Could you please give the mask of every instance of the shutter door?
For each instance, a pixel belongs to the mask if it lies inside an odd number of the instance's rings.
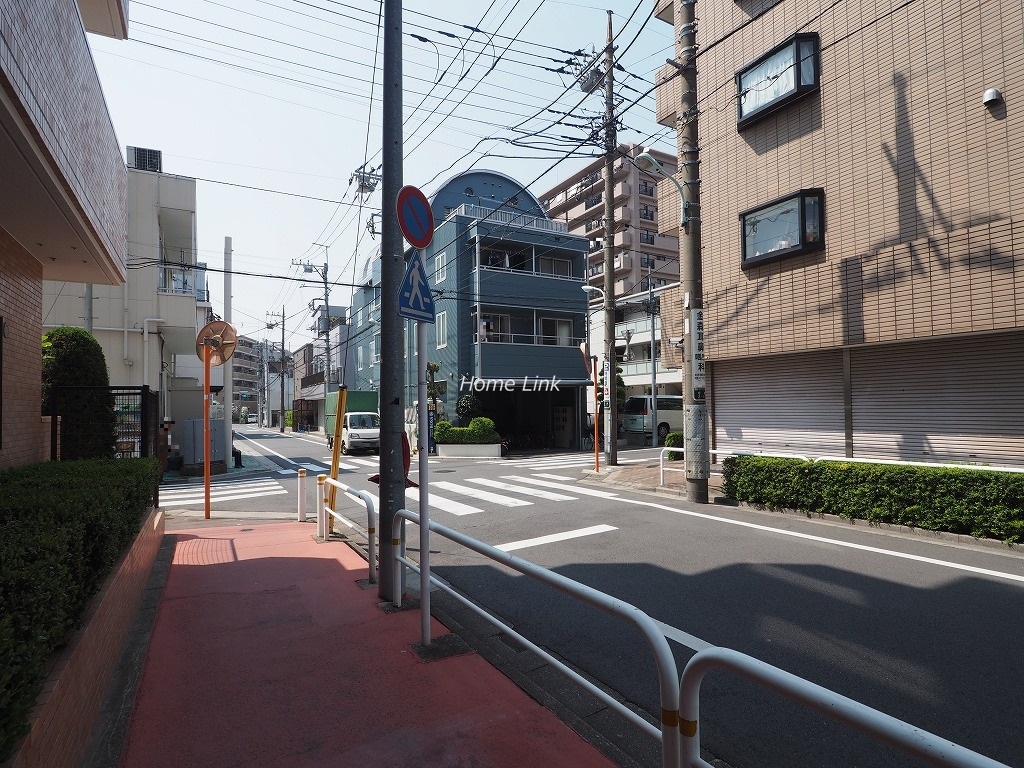
[[[714,422],[715,448],[719,450],[744,450],[787,453],[844,455],[845,450],[844,429],[842,352],[828,351],[754,359],[715,361],[713,369]]]
[[[1011,333],[971,338],[918,342],[852,351],[851,360],[853,407],[854,456],[917,461],[950,462],[980,461],[993,464],[1024,465],[1024,333]]]

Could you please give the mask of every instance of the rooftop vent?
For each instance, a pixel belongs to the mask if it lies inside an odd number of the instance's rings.
[[[129,146],[127,148],[127,168],[162,173],[162,154],[159,150],[140,148]]]

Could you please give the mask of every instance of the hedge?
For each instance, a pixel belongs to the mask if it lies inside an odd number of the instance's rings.
[[[0,762],[7,758],[28,729],[28,719],[44,681],[50,656],[65,644],[120,555],[136,537],[160,475],[156,459],[93,459],[46,463],[0,472]]]
[[[501,438],[496,431],[492,420],[485,417],[475,417],[470,422],[469,426],[462,428],[452,426],[448,421],[441,421],[436,424],[434,430],[434,438],[436,443],[443,444],[493,444],[501,442]]]
[[[670,448],[684,448],[684,434],[681,432],[671,432],[666,435],[663,447]],[[665,454],[668,461],[682,461],[686,457],[681,453],[672,452]]]
[[[1002,540],[1008,543],[1024,543],[1024,474],[980,470],[868,464],[845,462],[809,462],[797,459],[743,456],[725,459],[723,491],[731,498],[772,509],[793,509],[809,514],[830,514],[877,524],[883,523]]]

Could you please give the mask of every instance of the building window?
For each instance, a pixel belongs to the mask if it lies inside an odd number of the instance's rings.
[[[446,311],[441,311],[436,314],[435,322],[436,344],[438,349],[446,348],[447,344],[447,315]]]
[[[356,348],[356,360],[357,370],[362,370],[364,366],[364,349],[361,345]]]
[[[375,364],[380,362],[381,348],[381,334],[376,332],[373,336],[373,363]]]
[[[819,88],[819,39],[816,33],[796,35],[736,74],[738,94],[738,128],[741,129],[801,98]]]
[[[652,197],[656,195],[656,185],[650,181],[642,178],[639,183],[639,194]]]
[[[655,244],[655,234],[652,230],[642,229],[640,231],[639,238],[640,242],[644,244]]]
[[[480,337],[483,342],[496,342],[511,343],[513,339],[511,333],[511,320],[509,315],[484,314],[482,317],[480,328]]]
[[[447,261],[446,252],[442,252],[435,255],[435,262],[434,279],[435,285],[440,283],[446,279],[446,271]]]
[[[655,264],[654,259],[650,254],[640,254],[640,268],[654,268]]]
[[[808,189],[747,211],[740,214],[743,238],[742,267],[744,268],[781,259],[789,256],[818,250],[824,247],[823,236],[824,229],[823,206],[823,189]]]
[[[586,198],[584,204],[584,208],[590,208],[598,205],[602,203],[603,199],[603,194],[597,194]]]
[[[644,220],[653,221],[656,219],[657,212],[657,208],[646,204],[641,204],[639,212],[639,218]]]
[[[568,319],[548,318],[540,318],[540,336],[539,343],[545,345],[572,346],[572,321]]]
[[[565,277],[572,277],[571,261],[564,259],[542,256],[537,259],[538,266],[537,271],[542,274],[555,275]]]

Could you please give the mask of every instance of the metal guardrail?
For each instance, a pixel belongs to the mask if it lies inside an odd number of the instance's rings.
[[[882,743],[900,749],[929,765],[945,768],[1009,768],[1003,764],[792,674],[764,662],[731,649],[714,647],[698,651],[687,663],[680,679],[680,729],[682,733],[683,766],[687,768],[714,768],[700,757],[699,699],[700,685],[705,675],[713,669],[728,669],[764,687],[798,702],[817,712],[862,732]]]
[[[678,714],[679,690],[675,661],[664,634],[651,617],[637,607],[525,560],[514,556],[430,520],[428,526],[430,531],[533,579],[539,581],[587,604],[630,623],[640,632],[651,648],[658,671],[661,708],[661,725],[660,729],[588,681],[555,657],[473,603],[445,583],[431,576],[430,583],[442,590],[541,657],[556,669],[635,725],[662,742],[662,768],[676,768],[679,764],[680,735]],[[393,526],[392,537],[396,554],[392,565],[394,571],[392,600],[396,607],[401,605],[403,565],[419,574],[419,566],[407,558],[401,544],[404,540],[404,524],[406,520],[419,524],[419,515],[406,509],[397,510]]]
[[[328,518],[331,517],[364,536],[368,542],[369,584],[377,583],[378,568],[377,545],[377,517],[372,500],[368,494],[324,475],[318,475],[317,516],[317,536],[325,541],[329,534]],[[363,528],[337,511],[328,506],[327,489],[329,485],[337,488],[350,497],[358,498],[365,506],[367,514],[367,529]]]
[[[659,453],[659,487],[664,485],[664,474],[666,471],[685,472],[685,468],[680,469],[671,467],[665,467],[665,456],[669,453],[685,454],[684,448],[667,447],[661,449]]]

